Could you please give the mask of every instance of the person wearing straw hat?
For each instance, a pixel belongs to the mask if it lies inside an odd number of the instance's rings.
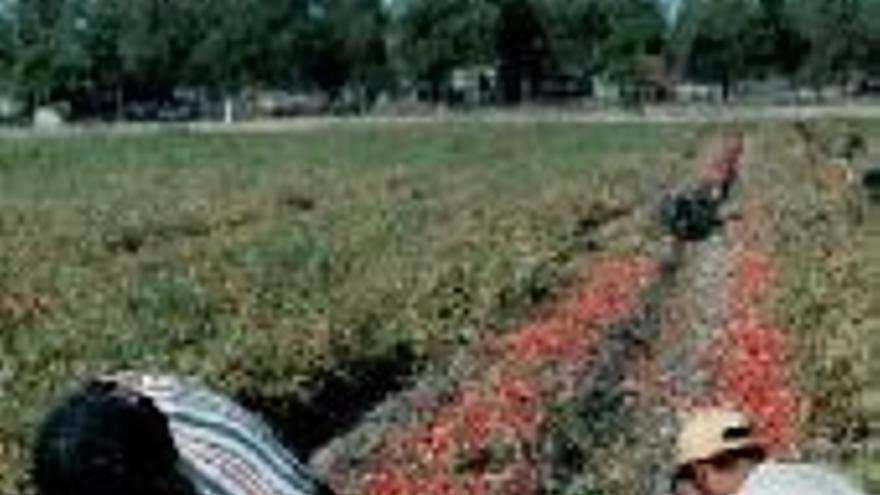
[[[864,495],[841,477],[822,467],[806,464],[782,463],[767,459],[766,452],[755,435],[754,426],[750,418],[741,412],[721,409],[708,409],[694,412],[683,421],[677,444],[677,465],[674,481],[674,488],[677,495]]]

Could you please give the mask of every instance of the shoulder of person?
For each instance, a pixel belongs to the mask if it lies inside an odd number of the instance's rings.
[[[754,472],[750,475],[743,488],[737,495],[787,495],[793,493],[800,495],[864,495],[840,475],[830,468],[816,464],[796,463],[766,462],[757,467]]]
[[[190,390],[203,388],[200,384],[190,379],[171,374],[134,371],[127,370],[105,375],[100,379],[116,383],[157,401],[170,400]]]

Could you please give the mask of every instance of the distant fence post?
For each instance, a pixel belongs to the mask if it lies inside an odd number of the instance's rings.
[[[232,124],[234,121],[234,104],[233,99],[231,95],[227,94],[224,100],[224,123],[228,124]]]

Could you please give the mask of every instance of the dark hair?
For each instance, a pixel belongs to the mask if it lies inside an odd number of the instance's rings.
[[[108,382],[93,381],[69,396],[48,415],[38,431],[34,451],[33,479],[41,495],[154,495],[159,491],[166,494],[190,494],[195,493],[177,472],[176,466],[178,455],[165,417],[149,399]]]
[[[741,460],[746,460],[755,463],[762,463],[766,458],[766,454],[763,448],[758,446],[750,446],[742,448],[731,450],[720,454],[706,461],[715,467],[723,469],[731,466]]]

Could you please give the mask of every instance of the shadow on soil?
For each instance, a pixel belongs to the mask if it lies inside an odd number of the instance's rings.
[[[401,345],[388,354],[371,358],[353,360],[342,365],[332,373],[318,377],[308,389],[312,391],[309,397],[305,399],[294,397],[262,397],[243,393],[239,398],[245,406],[261,413],[273,426],[286,445],[302,458],[307,458],[311,453],[331,440],[355,427],[364,415],[390,396],[407,388],[418,365],[417,355],[409,348]]]

